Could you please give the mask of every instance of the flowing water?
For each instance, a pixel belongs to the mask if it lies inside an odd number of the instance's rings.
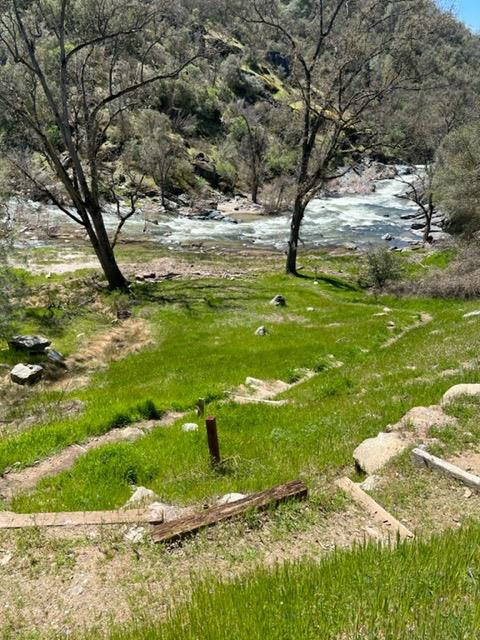
[[[373,243],[382,242],[382,237],[386,234],[393,236],[390,246],[403,247],[421,239],[421,232],[412,230],[412,217],[417,211],[416,205],[397,196],[409,188],[403,182],[396,180],[377,181],[375,191],[364,195],[345,195],[313,200],[306,212],[301,232],[302,239],[307,247],[335,246],[351,243],[361,247]],[[251,216],[248,220],[240,219],[235,224],[230,220],[215,221],[175,215],[159,215],[157,224],[145,223],[143,214],[141,210],[125,224],[123,238],[157,242],[172,246],[194,243],[220,246],[227,245],[270,247],[284,249],[288,240],[289,224],[289,215],[269,216]],[[47,212],[50,225],[65,224],[68,219],[53,207],[28,203],[29,214],[44,219]],[[108,229],[113,231],[118,221],[112,210],[105,215]],[[43,240],[35,243],[44,245],[50,242]]]

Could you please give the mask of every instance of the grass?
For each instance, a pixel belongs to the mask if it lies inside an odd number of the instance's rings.
[[[436,403],[452,383],[480,380],[479,371],[470,371],[446,379],[435,375],[476,356],[477,325],[462,320],[463,312],[473,307],[453,301],[375,299],[363,293],[347,278],[329,272],[323,275],[318,267],[317,279],[296,280],[263,274],[232,282],[214,280],[174,281],[137,290],[137,314],[147,317],[155,332],[155,346],[115,363],[96,375],[88,389],[70,394],[86,403],[82,416],[45,424],[0,442],[0,470],[15,463],[28,464],[68,444],[171,408],[189,411],[199,397],[210,398],[209,412],[217,415],[223,456],[229,460],[220,474],[209,468],[203,430],[186,434],[181,431],[181,422],[195,420],[193,413],[171,428],[157,430],[136,443],[107,446],[84,455],[72,469],[40,484],[33,494],[18,496],[12,503],[15,511],[77,510],[118,507],[126,501],[134,484],[151,487],[163,500],[187,503],[227,492],[257,490],[299,476],[313,482],[319,475],[332,476],[351,462],[351,453],[359,442],[397,421],[411,406]],[[316,377],[284,395],[293,402],[283,407],[231,404],[220,400],[226,391],[244,381],[245,377],[293,379],[296,368],[318,370]],[[433,314],[434,322],[414,331],[386,350],[380,347],[392,334],[386,325],[392,318],[396,325],[393,334],[416,321],[421,310]],[[286,295],[288,306],[282,310],[268,304],[277,292]],[[330,354],[345,365],[340,369],[324,368]],[[265,324],[271,332],[262,339],[253,334],[258,325]],[[376,316],[386,304],[393,309],[389,316]]]
[[[480,548],[478,544],[480,525],[473,524],[460,531],[445,533],[426,542],[404,543],[394,549],[370,545],[350,551],[337,551],[317,563],[307,560],[278,567],[271,571],[261,568],[243,578],[227,583],[213,576],[203,581],[195,590],[189,603],[178,607],[163,624],[142,622],[134,627],[115,631],[108,636],[110,640],[193,640],[199,639],[222,640],[229,638],[257,640],[331,640],[378,640],[423,640],[427,638],[438,640],[475,640],[480,626]]]

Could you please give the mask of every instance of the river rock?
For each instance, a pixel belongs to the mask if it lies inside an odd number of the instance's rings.
[[[370,475],[375,473],[394,457],[402,452],[409,446],[409,442],[403,438],[396,432],[387,433],[381,432],[376,437],[367,439],[356,448],[353,454],[356,466],[361,470]]]
[[[17,364],[12,370],[10,374],[11,380],[15,383],[21,385],[31,385],[37,383],[42,377],[44,369],[38,365],[21,364]]]
[[[34,354],[40,354],[45,352],[46,348],[50,346],[51,342],[45,337],[36,335],[15,335],[7,342],[12,349],[19,351],[25,351]]]
[[[270,304],[274,306],[286,306],[286,300],[283,295],[277,294],[270,302]]]
[[[389,233],[387,233],[382,236],[382,240],[389,242],[393,240],[394,239],[392,235]]]
[[[425,226],[426,225],[422,222],[414,222],[416,223],[412,223],[411,228],[413,230],[422,230]]]
[[[467,396],[480,397],[480,384],[459,384],[450,388],[444,395],[442,399],[442,404],[445,405],[456,400],[458,398],[462,396]]]

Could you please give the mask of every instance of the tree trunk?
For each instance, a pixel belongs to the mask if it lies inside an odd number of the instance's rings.
[[[259,187],[257,177],[256,179],[256,175],[253,179],[252,183],[251,194],[252,201],[254,204],[258,204],[258,195]]]
[[[294,204],[294,208],[291,221],[290,230],[290,235],[288,244],[288,248],[286,270],[286,274],[297,276],[297,255],[301,224],[303,219],[306,206],[301,198],[297,197]]]
[[[90,214],[93,221],[93,226],[89,224],[87,227],[87,232],[90,240],[101,266],[108,283],[110,290],[123,290],[127,289],[128,282],[122,273],[117,263],[104,223],[101,212],[96,211]]]

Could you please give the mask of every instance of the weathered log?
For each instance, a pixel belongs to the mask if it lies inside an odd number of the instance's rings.
[[[275,487],[265,491],[253,494],[237,501],[210,508],[201,513],[190,515],[155,527],[153,533],[153,540],[158,543],[182,538],[192,534],[206,527],[213,525],[242,514],[253,508],[260,510],[290,499],[304,499],[308,493],[307,486],[301,481],[294,481],[289,483]]]
[[[359,485],[353,482],[348,478],[344,477],[336,481],[336,485],[350,496],[358,504],[368,511],[368,512],[378,523],[392,531],[393,534],[397,535],[402,539],[409,538],[413,538],[414,534],[410,531],[401,523],[384,509],[370,496],[361,489]]]
[[[421,449],[417,448],[412,451],[412,457],[415,463],[416,463],[431,469],[435,469],[448,476],[456,479],[474,490],[479,491],[480,489],[480,477],[470,473]]]

